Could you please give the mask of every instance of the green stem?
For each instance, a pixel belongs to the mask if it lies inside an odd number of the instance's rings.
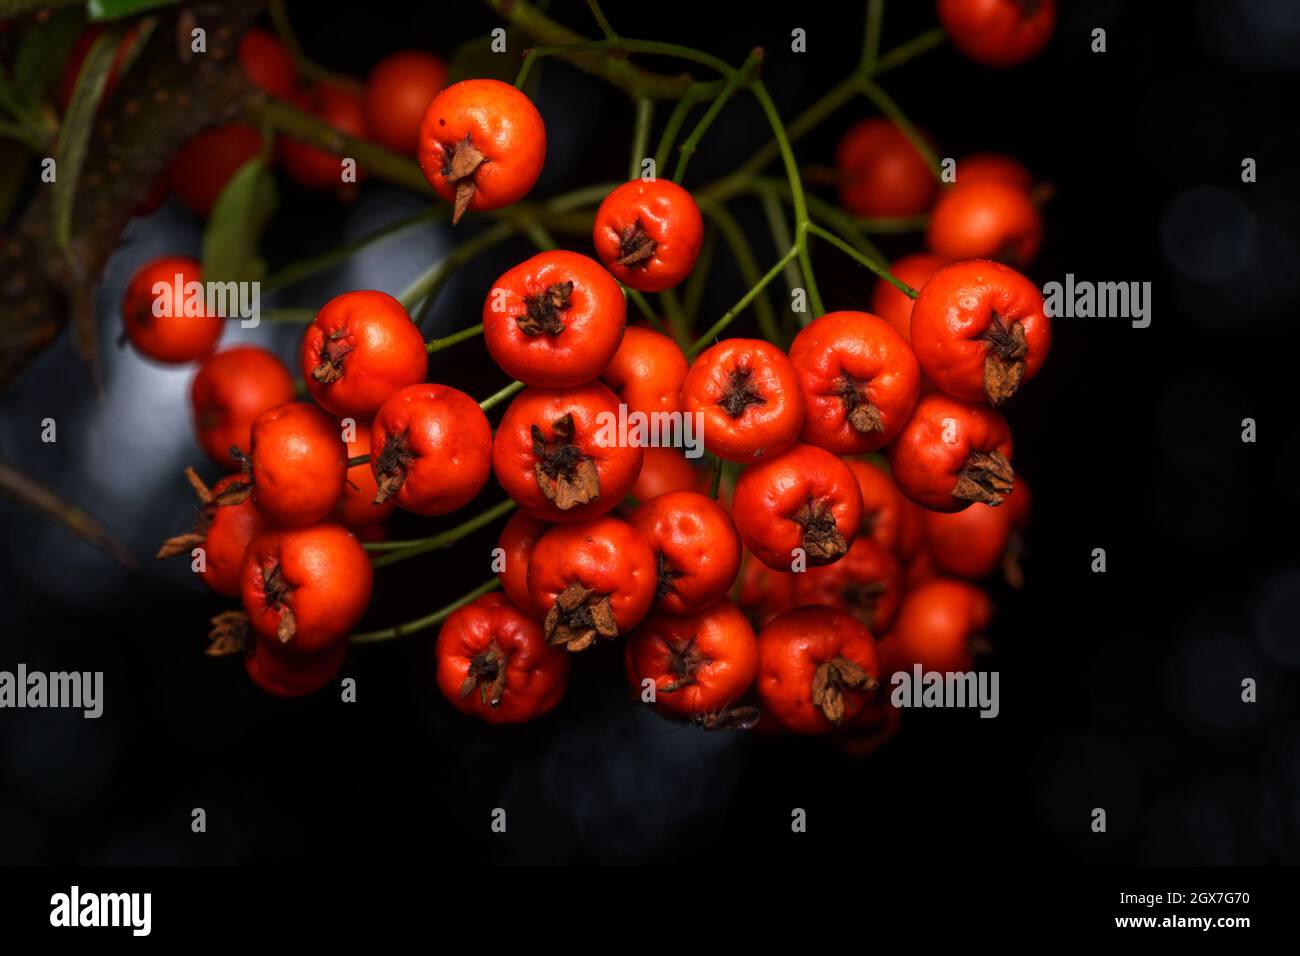
[[[261,284],[263,293],[270,293],[294,284],[306,278],[347,261],[353,254],[415,226],[447,217],[448,211],[446,206],[432,206],[395,221],[370,234],[317,255],[285,266],[264,279]]]
[[[687,89],[675,106],[662,133],[655,156],[656,174],[667,166],[670,153],[684,123],[691,110],[703,97],[703,84],[695,84]]]
[[[633,141],[629,165],[628,180],[636,180],[641,174],[641,165],[646,156],[646,151],[648,146],[650,129],[653,119],[654,101],[647,97],[637,99]]]
[[[942,172],[938,158],[924,138],[890,96],[880,87],[869,79],[863,78],[860,82],[861,91],[904,133],[917,151],[925,160],[936,179],[942,182]]]
[[[711,205],[706,208],[706,213],[715,224],[732,252],[745,285],[751,287],[757,285],[761,277],[751,247],[739,225],[726,207],[721,205]],[[766,291],[761,291],[754,301],[755,311],[762,335],[775,343],[780,337],[774,311]],[[784,248],[792,244],[788,236],[785,242],[778,242],[777,248]]]
[[[511,511],[516,506],[514,501],[507,499],[450,529],[427,538],[404,543],[402,547],[394,549],[386,549],[390,552],[372,560],[372,567],[378,569],[418,555],[447,548]]]
[[[285,308],[283,309],[267,309],[261,311],[260,316],[261,321],[275,323],[309,323],[315,319],[316,310],[305,308]]]
[[[782,121],[772,100],[761,80],[754,80],[751,87],[771,125],[785,168],[789,184],[796,223],[795,245],[799,258],[813,314],[820,316],[824,310],[813,270],[806,237],[809,223],[806,201],[795,158]]]
[[[433,354],[446,348],[476,336],[483,332],[483,325],[481,323],[444,337],[427,341],[426,350],[428,354]]]
[[[660,318],[643,294],[626,286],[621,286],[627,300],[633,303],[655,330],[663,334],[669,334]]]
[[[733,307],[686,350],[687,357],[691,358],[710,344],[762,291],[784,268],[786,264],[794,259],[798,254],[798,247],[793,245],[778,261]]]
[[[698,314],[706,284],[709,278],[715,256],[719,231],[716,221],[711,221],[705,230],[700,255],[684,288],[683,298],[683,307],[688,327],[692,327]]]
[[[499,579],[494,577],[446,606],[430,614],[406,623],[375,631],[353,634],[350,639],[352,643],[372,643],[404,637],[436,626],[457,609],[496,589],[500,584]]]
[[[603,35],[608,39],[617,42],[619,38],[612,28],[601,8],[598,0],[587,0],[587,4]]]
[[[709,497],[716,501],[719,495],[723,468],[723,458],[715,456],[710,488]]]
[[[860,66],[860,72],[865,76],[870,76],[875,69],[878,61],[884,5],[884,0],[868,0],[865,24],[865,33]]]
[[[918,35],[885,53],[878,59],[873,76],[878,77],[891,70],[905,64],[917,56],[941,45],[946,39],[946,32],[939,27]]]
[[[433,296],[454,271],[481,253],[505,240],[516,233],[516,225],[510,222],[499,222],[457,246],[447,256],[435,263],[409,285],[397,298],[407,310],[428,296]]]
[[[370,455],[366,454],[349,458],[347,464],[348,469],[358,466],[368,464],[370,461]]]
[[[524,388],[524,383],[516,381],[500,390],[479,403],[481,409],[486,412],[502,402],[506,400]]]
[[[680,184],[683,178],[690,159],[697,149],[702,138],[730,98],[742,83],[746,83],[756,70],[763,58],[763,50],[757,47],[749,55],[740,68],[731,75],[680,149],[676,168],[672,177],[673,182]]]
[[[815,224],[809,224],[808,231],[826,240],[882,279],[888,281],[905,294],[914,299],[918,296],[918,291],[896,278],[885,268],[857,250],[835,234]]]
[[[670,288],[663,291],[659,294],[658,301],[663,305],[666,323],[671,332],[673,338],[680,344],[690,341],[691,330],[688,325],[684,311],[675,289]]]

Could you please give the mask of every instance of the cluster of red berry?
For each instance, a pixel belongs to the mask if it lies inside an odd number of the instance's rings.
[[[242,598],[244,610],[217,617],[214,649],[247,649],[246,668],[260,687],[290,697],[319,689],[339,671],[351,632],[370,600],[372,564],[358,539],[382,538],[381,522],[395,507],[426,516],[447,515],[474,500],[492,474],[519,509],[501,533],[495,560],[504,594],[484,593],[447,614],[437,641],[438,686],[459,709],[496,724],[530,720],[552,709],[565,693],[571,654],[623,635],[627,678],[658,711],[710,727],[753,726],[803,733],[875,734],[898,721],[878,690],[883,674],[918,663],[930,670],[966,670],[992,609],[984,591],[969,583],[1013,563],[1029,511],[1028,489],[1012,470],[1011,430],[997,409],[1039,371],[1050,345],[1050,326],[1035,284],[998,259],[1024,264],[1037,248],[1042,231],[1027,174],[1012,159],[977,157],[959,162],[957,184],[943,190],[910,138],[884,120],[852,128],[838,152],[843,207],[864,217],[930,213],[929,258],[902,261],[876,290],[874,312],[836,311],[811,319],[785,351],[768,341],[734,337],[685,349],[663,332],[627,322],[625,293],[670,290],[690,275],[700,254],[704,225],[692,194],[666,179],[641,178],[614,188],[594,216],[594,259],[572,251],[545,251],[504,272],[487,292],[482,315],[483,343],[498,366],[521,385],[494,432],[481,404],[455,388],[426,382],[429,348],[401,303],[380,291],[347,292],[322,307],[301,342],[301,371],[313,404],[295,400],[292,375],[269,352],[245,345],[212,354],[223,320],[190,314],[150,290],[198,264],[168,258],[134,276],[123,307],[127,338],[160,362],[202,361],[192,391],[198,440],[228,475],[210,489],[191,471],[203,507],[198,528],[167,543],[160,555],[202,552],[201,575],[219,593]],[[441,91],[391,138],[414,150],[428,183],[462,215],[506,206],[525,197],[541,173],[547,140],[541,116],[522,91],[494,80],[468,80]],[[673,448],[650,447],[609,427],[631,417],[695,422],[716,465],[711,476]],[[723,483],[723,461],[743,467]]]

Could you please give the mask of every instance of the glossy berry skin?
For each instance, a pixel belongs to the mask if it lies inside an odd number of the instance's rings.
[[[769,622],[759,634],[759,672],[756,686],[765,712],[787,730],[801,734],[823,734],[858,721],[880,682],[880,665],[874,639],[866,627],[849,614],[832,608],[809,606],[790,611]]]
[[[290,402],[264,412],[254,420],[251,430],[251,450],[248,456],[251,472],[252,501],[272,523],[287,526],[307,525],[323,520],[333,513],[343,493],[347,467],[347,449],[337,422],[314,405],[300,402]]]
[[[383,403],[399,389],[425,381],[429,361],[423,336],[400,303],[390,295],[376,291],[353,291],[337,296],[326,303],[306,331],[300,352],[302,373],[312,398],[335,415],[363,420],[372,418]]]
[[[237,492],[244,482],[240,476],[227,475],[212,487],[213,500],[205,505],[201,514],[201,525],[207,525],[204,534],[205,570],[199,573],[202,580],[217,593],[237,598],[240,593],[240,576],[244,557],[251,540],[271,526],[248,498],[234,495],[237,500],[227,503],[223,499],[232,488]]]
[[[388,518],[396,508],[396,502],[391,500],[375,504],[379,489],[369,462],[349,467],[343,493],[338,505],[338,519],[363,540],[367,540],[364,534]],[[372,451],[372,428],[368,422],[355,421],[351,428],[353,436],[347,443],[347,454],[349,459],[370,455]],[[340,423],[341,433],[345,430]]]
[[[365,103],[367,125],[374,140],[387,148],[408,155],[416,154],[421,122],[428,105],[446,85],[447,65],[440,57],[418,50],[394,52],[382,60],[372,70],[366,86]]]
[[[1034,187],[1033,177],[1027,168],[1019,161],[1012,157],[995,153],[978,153],[959,159],[956,168],[956,182],[965,185],[984,182],[998,182],[1027,193]]]
[[[368,556],[354,536],[338,524],[326,523],[268,531],[256,537],[247,550],[241,574],[241,597],[253,629],[263,637],[277,639],[286,651],[315,653],[344,642],[368,605],[372,586],[372,570]]]
[[[729,707],[749,689],[758,673],[759,657],[757,639],[749,622],[735,604],[724,598],[684,616],[657,611],[640,624],[626,645],[625,664],[634,693],[641,694],[647,679],[655,685],[655,709],[667,715],[698,720]]]
[[[547,388],[565,388],[583,384],[599,377],[618,350],[624,331],[626,308],[624,295],[613,277],[594,260],[573,252],[556,250],[540,253],[502,274],[487,294],[482,313],[485,343],[491,356],[506,374],[527,384]]]
[[[796,548],[804,549],[807,567],[829,564],[843,557],[861,529],[862,502],[856,479],[843,460],[816,446],[798,444],[769,460],[747,467],[736,483],[732,515],[744,545],[764,564],[776,571],[792,571]]]
[[[492,79],[468,79],[449,86],[436,96],[425,111],[419,130],[417,158],[426,179],[444,199],[454,204],[453,222],[458,221],[467,209],[483,211],[500,208],[521,200],[532,188],[542,171],[546,153],[546,130],[541,116],[528,97],[511,85]]]
[[[926,238],[927,246],[933,253],[951,260],[983,258],[995,259],[1019,267],[1027,266],[1036,255],[1042,240],[1043,232],[1041,217],[1028,193],[1001,182],[987,181],[964,184],[959,182],[944,192],[931,212]]]
[[[362,97],[350,89],[319,82],[297,91],[291,98],[293,104],[342,133],[358,138],[365,138],[368,134]],[[291,179],[307,189],[323,191],[337,190],[344,185],[342,157],[305,143],[282,138],[278,146],[281,164]],[[356,170],[357,182],[364,180],[364,171],[359,165]]]
[[[491,428],[483,411],[470,396],[447,386],[427,383],[407,386],[394,393],[380,408],[373,421],[371,469],[380,490],[375,501],[395,500],[399,508],[429,517],[453,512],[475,498],[490,476]]]
[[[547,646],[540,624],[501,594],[490,593],[453,612],[443,624],[436,643],[437,683],[445,698],[462,712],[494,725],[518,724],[534,720],[552,710],[564,696],[570,669],[569,656],[562,647]]]
[[[583,521],[605,513],[619,504],[636,480],[643,462],[643,448],[620,442],[616,427],[606,424],[617,420],[618,400],[606,387],[595,381],[571,389],[555,390],[527,388],[520,392],[506,409],[492,445],[492,466],[498,480],[509,496],[536,517],[555,522]]]
[[[681,410],[680,390],[688,371],[688,363],[680,347],[669,337],[654,331],[630,325],[624,330],[622,342],[601,375],[602,381],[628,406],[629,412],[639,412],[649,415],[661,412],[676,412]]]
[[[886,550],[892,552],[897,548],[901,532],[903,499],[887,472],[882,468],[862,460],[850,459],[844,462],[856,478],[863,503],[861,536],[875,542]]]
[[[535,617],[541,618],[542,612],[534,604],[528,589],[528,571],[533,550],[543,534],[552,525],[522,510],[516,510],[504,527],[498,541],[498,547],[502,550],[504,566],[498,575],[505,593],[516,606]]]
[[[167,182],[181,203],[194,214],[205,218],[209,216],[222,191],[242,166],[260,153],[262,146],[261,134],[251,126],[239,122],[205,129],[189,140],[176,154],[166,173]]]
[[[914,300],[883,278],[877,280],[870,301],[870,312],[883,318],[910,343],[910,326]],[[947,259],[930,253],[915,253],[901,257],[889,266],[890,273],[906,284],[918,290],[942,267],[947,264]]]
[[[924,373],[945,393],[964,400],[1001,404],[1038,373],[1047,356],[1051,340],[1050,321],[1045,313],[1043,296],[1033,282],[1014,270],[986,259],[958,263],[939,270],[923,288],[912,313],[913,347]]]
[[[992,604],[981,589],[962,581],[938,577],[926,581],[909,590],[902,602],[894,625],[881,641],[879,648],[887,680],[892,673],[909,670],[919,663],[924,671],[963,672],[974,668],[972,640],[980,635],[992,618]]]
[[[871,217],[893,217],[920,214],[928,208],[938,188],[938,180],[926,161],[903,132],[888,119],[870,118],[858,122],[845,133],[837,148],[835,158],[840,182],[839,189],[841,205],[853,215]]]
[[[648,447],[644,449],[643,465],[630,493],[638,502],[645,502],[670,491],[693,491],[707,493],[712,482],[708,470],[694,463],[700,459],[688,459],[678,448]]]
[[[928,553],[933,564],[942,573],[971,580],[985,578],[998,569],[1008,544],[1012,526],[1011,497],[999,508],[976,502],[961,512],[950,514],[926,513],[925,534]]]
[[[170,256],[152,260],[137,270],[128,283],[123,305],[123,322],[125,335],[135,349],[145,356],[163,364],[184,364],[201,359],[213,351],[222,335],[226,320],[220,316],[206,314],[202,294],[192,299],[187,285],[192,282],[202,283],[202,267],[198,261],[190,257]],[[187,314],[187,309],[200,314]]]
[[[629,521],[644,537],[655,553],[658,576],[655,607],[676,614],[689,614],[711,605],[725,596],[735,580],[740,565],[741,549],[740,540],[730,517],[722,506],[705,495],[692,491],[675,491],[643,502],[630,514]]]
[[[696,357],[682,386],[682,406],[685,413],[703,413],[703,436],[706,450],[726,460],[745,463],[773,456],[794,443],[804,423],[805,407],[797,372],[783,351],[763,340],[731,338],[719,342]]]
[[[285,650],[275,638],[257,637],[250,653],[246,655],[244,661],[246,672],[255,685],[265,692],[284,698],[302,697],[320,690],[330,683],[340,671],[347,655],[348,642],[341,642],[314,653],[295,653]]]
[[[869,538],[859,536],[842,559],[828,566],[809,569],[805,572],[794,574],[794,604],[799,605],[822,605],[835,608],[852,614],[875,634],[882,633],[893,621],[902,591],[902,573],[897,560],[891,552]]]
[[[238,49],[238,59],[245,74],[253,84],[272,96],[281,99],[288,99],[292,94],[298,82],[297,69],[292,56],[282,42],[272,32],[256,27],[247,30],[241,38]]]
[[[238,470],[241,463],[230,455],[231,446],[246,449],[250,448],[252,423],[262,412],[294,400],[293,379],[284,364],[271,352],[253,345],[236,345],[213,354],[202,362],[190,388],[191,405],[197,440],[209,457],[217,466],[229,471]]]
[[[1040,53],[1050,38],[1055,22],[1055,0],[938,0],[937,11],[940,22],[955,46],[969,58],[983,65],[994,67],[1009,67],[1031,59]]]
[[[593,233],[593,242],[599,259],[625,286],[643,292],[659,292],[679,284],[692,272],[700,253],[703,235],[703,222],[699,209],[690,193],[670,180],[658,179],[647,181],[636,179],[618,186],[604,199],[597,211]]]
[[[543,534],[534,549],[528,572],[529,591],[535,606],[544,612],[543,631],[550,646],[565,646],[573,652],[585,650],[599,640],[609,640],[634,628],[649,611],[655,595],[657,580],[655,555],[642,535],[626,522],[606,516],[579,523],[556,525]]]
[[[933,511],[958,512],[977,500],[992,505],[1000,504],[1011,492],[1014,476],[1011,469],[1012,439],[1006,420],[988,405],[963,402],[937,392],[921,398],[913,415],[890,450],[891,473],[900,491],[918,505]]]
[[[859,454],[876,450],[892,440],[904,425],[920,392],[920,368],[906,340],[882,318],[864,312],[838,311],[821,316],[800,331],[789,348],[789,358],[797,373],[807,412],[800,440],[839,454]]]

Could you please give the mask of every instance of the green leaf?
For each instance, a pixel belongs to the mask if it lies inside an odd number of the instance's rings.
[[[85,20],[79,9],[66,9],[58,12],[43,23],[36,23],[24,36],[15,58],[13,88],[20,101],[29,105],[35,104],[61,70],[73,45],[84,26]]]
[[[51,202],[52,234],[57,248],[66,250],[69,245],[73,207],[98,105],[102,97],[116,52],[125,29],[119,27],[109,27],[93,43],[82,66],[71,101],[62,122],[55,153],[56,173]]]
[[[259,281],[266,273],[266,264],[257,254],[261,234],[274,212],[278,201],[274,179],[265,160],[259,156],[251,159],[241,167],[226,185],[214,206],[206,227],[203,240],[203,272],[205,281]]]
[[[97,21],[113,20],[128,17],[146,11],[179,4],[179,0],[90,0],[87,4],[87,11],[91,19]]]

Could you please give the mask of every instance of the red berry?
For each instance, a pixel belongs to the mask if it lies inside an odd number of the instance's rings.
[[[126,337],[141,354],[165,364],[182,364],[198,360],[212,352],[224,331],[225,318],[207,313],[201,263],[190,257],[173,256],[155,259],[142,266],[129,281],[123,305],[123,323]]]
[[[612,423],[617,422],[618,400],[606,387],[595,381],[572,389],[556,390],[525,388],[508,407],[497,430],[492,447],[493,470],[507,494],[529,512],[548,521],[572,522],[592,518],[612,510],[628,494],[640,471],[644,455],[641,446],[623,442]]]
[[[291,98],[294,105],[321,120],[340,132],[356,138],[365,138],[368,132],[362,99],[359,94],[349,89],[324,83],[316,83],[311,86],[297,91]],[[281,162],[288,175],[305,188],[317,190],[335,190],[343,185],[342,157],[308,144],[282,138],[278,145]],[[364,178],[364,170],[358,165],[356,173],[358,183]]]
[[[670,180],[658,179],[647,181],[639,179],[620,185],[605,198],[596,212],[593,240],[599,258],[621,283],[643,292],[659,292],[677,285],[691,273],[700,254],[703,235],[703,221],[697,205],[689,192]]]
[[[933,511],[957,512],[978,501],[994,505],[1001,503],[1011,492],[1014,478],[1010,462],[1012,451],[1011,435],[1005,420],[999,413],[986,405],[962,402],[939,392],[921,398],[912,417],[889,450],[892,474],[900,490],[915,503]]]
[[[1005,67],[1018,64],[1036,56],[1050,39],[1055,20],[1055,0],[938,0],[937,9],[940,22],[955,46],[969,58],[984,65],[995,67]]]
[[[585,650],[599,639],[609,640],[633,629],[646,614],[654,598],[657,581],[655,555],[641,534],[625,522],[607,516],[580,523],[556,525],[544,533],[534,549],[528,573],[529,590],[535,605],[545,613],[543,628],[549,645],[562,645],[575,652]]]
[[[253,27],[246,31],[241,38],[238,50],[240,65],[251,82],[274,97],[285,99],[290,97],[297,83],[297,69],[292,57],[285,45],[272,33],[261,28]]]
[[[775,455],[795,442],[804,423],[805,406],[796,371],[782,350],[762,340],[733,338],[724,340],[701,353],[694,361],[682,385],[682,407],[688,413],[702,413],[703,442],[709,452],[730,461],[747,462]]]
[[[241,574],[241,594],[244,608],[256,633],[279,641],[287,651],[315,653],[344,642],[368,605],[372,584],[372,568],[368,556],[354,536],[340,525],[328,523],[265,532],[253,540],[246,553]]]
[[[167,171],[167,179],[179,200],[192,212],[201,217],[208,217],[222,191],[241,167],[261,152],[262,136],[256,129],[239,122],[203,130],[187,142],[177,153]]]
[[[882,319],[869,313],[844,311],[825,314],[798,332],[788,354],[797,374],[807,411],[801,439],[837,454],[858,454],[876,450],[892,440],[903,426],[917,400],[920,388],[920,369],[907,341]]]
[[[245,669],[254,684],[264,691],[283,698],[294,698],[313,693],[323,688],[339,673],[348,652],[348,642],[342,642],[315,653],[291,652],[282,648],[277,639],[257,637],[252,650],[244,659]]]
[[[410,50],[393,53],[381,60],[372,70],[366,87],[365,106],[368,126],[375,141],[393,150],[413,156],[417,151],[421,121],[429,104],[446,85],[447,67],[441,58],[422,51]]]
[[[482,312],[485,345],[495,361],[508,375],[527,384],[547,388],[561,388],[580,385],[598,377],[614,357],[624,333],[626,299],[614,278],[591,258],[567,251],[542,252],[502,274],[489,291]]]
[[[564,696],[570,668],[569,656],[562,647],[547,646],[540,624],[501,594],[488,594],[453,612],[444,623],[436,640],[437,680],[441,692],[458,710],[492,724],[516,724],[536,719],[553,709]]]
[[[191,386],[191,402],[197,440],[214,463],[225,470],[237,470],[241,463],[229,454],[232,446],[244,449],[250,448],[252,423],[262,412],[294,400],[294,386],[292,378],[284,364],[269,351],[253,345],[236,345],[213,354],[202,362]]]
[[[643,503],[632,512],[629,521],[643,535],[655,554],[657,567],[656,606],[673,614],[687,614],[701,610],[724,597],[735,580],[739,568],[741,553],[740,539],[729,515],[716,501],[694,491],[676,491],[664,494]]]
[[[798,444],[769,460],[748,466],[737,481],[732,514],[742,540],[753,555],[774,570],[790,571],[795,560],[795,549],[802,549],[808,566],[826,565],[842,558],[861,529],[862,502],[856,479],[843,460],[816,446]]]
[[[290,402],[262,413],[252,424],[248,466],[251,470],[252,500],[261,512],[274,523],[289,526],[305,525],[320,521],[331,515],[342,496],[347,471],[347,446],[343,441],[338,423],[319,408],[303,402]]]
[[[927,209],[938,187],[938,179],[926,160],[902,131],[886,118],[870,118],[858,122],[845,133],[836,150],[836,162],[839,178],[840,201],[844,208],[855,215],[871,217],[907,216],[922,213]]]
[[[388,294],[376,291],[353,291],[334,297],[322,308],[305,333],[301,350],[301,368],[309,393],[321,405],[339,417],[371,419],[390,396],[405,387],[425,381],[429,358],[423,336],[400,303]]]
[[[491,471],[492,432],[483,411],[472,398],[453,388],[435,384],[417,384],[399,390],[382,405],[374,419],[370,465],[379,489],[375,501],[395,500],[399,507],[423,515],[442,515],[464,506],[480,492]]]
[[[826,607],[802,607],[786,613],[769,622],[759,634],[759,670],[757,686],[763,709],[788,730],[803,734],[822,734],[859,720],[880,682],[881,669],[875,642],[865,626],[845,612]]]
[[[458,222],[466,210],[484,211],[504,207],[524,198],[541,174],[546,154],[546,129],[539,113],[528,97],[512,86],[493,79],[472,79],[459,82],[443,90],[428,106],[420,125],[417,158],[426,178],[443,199],[454,203],[453,222]]]

